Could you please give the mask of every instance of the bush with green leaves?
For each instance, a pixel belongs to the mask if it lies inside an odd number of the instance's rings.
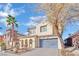
[[[0,42],[0,46],[2,50],[6,49],[6,44],[4,42]]]

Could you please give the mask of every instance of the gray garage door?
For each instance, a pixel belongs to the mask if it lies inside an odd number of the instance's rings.
[[[40,48],[58,48],[58,43],[57,39],[40,39]]]

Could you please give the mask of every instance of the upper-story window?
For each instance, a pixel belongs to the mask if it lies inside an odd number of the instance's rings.
[[[47,32],[47,25],[45,25],[43,26],[40,27],[40,32]]]

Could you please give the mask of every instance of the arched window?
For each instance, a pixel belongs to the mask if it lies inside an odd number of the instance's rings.
[[[32,44],[32,39],[30,39],[29,42],[29,44]]]
[[[21,46],[23,47],[23,39],[21,42]]]
[[[25,41],[25,44],[27,44],[27,38]]]
[[[19,41],[17,41],[15,47],[18,48],[19,48],[20,44],[19,45]]]
[[[29,41],[29,47],[32,48],[32,42],[33,42],[31,38]]]
[[[27,38],[25,41],[25,45],[27,48],[28,45]]]

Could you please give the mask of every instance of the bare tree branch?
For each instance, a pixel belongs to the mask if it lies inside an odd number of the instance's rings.
[[[45,4],[40,4],[38,9],[41,11],[41,10],[45,11],[46,15],[47,15],[48,19],[52,24],[52,25],[56,27],[54,27],[55,29],[53,30],[56,30],[56,33],[59,38],[60,38],[61,44],[63,44],[62,34],[63,34],[65,27],[65,26],[68,22],[69,21],[72,19],[73,20],[72,18],[77,17],[79,16],[79,4],[69,4],[55,3],[47,3]],[[75,19],[75,21],[76,21],[76,20]]]

